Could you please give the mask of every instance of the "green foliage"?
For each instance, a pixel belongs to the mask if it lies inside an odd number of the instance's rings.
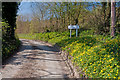
[[[69,32],[67,31],[61,33],[56,32],[42,33],[38,33],[33,35],[27,34],[28,35],[23,34],[19,34],[20,39],[21,38],[28,39],[29,36],[29,39],[41,40],[46,41],[53,44],[54,45],[56,44],[60,46],[62,50],[66,51],[66,54],[69,54],[69,58],[71,58],[73,63],[75,63],[75,65],[79,66],[79,67],[86,76],[92,78],[120,78],[120,71],[119,73],[120,65],[120,37],[119,37],[120,35],[117,35],[116,38],[112,39],[108,36],[98,35],[92,35],[94,34],[93,30],[81,30],[80,34],[79,32],[79,37],[76,38],[75,35],[75,31],[73,31],[72,36],[72,38],[69,37]]]
[[[69,3],[49,3],[41,4],[45,6],[47,11],[43,10],[40,12],[44,12],[50,12],[51,16],[48,16],[44,13],[43,19],[47,17],[47,19],[43,20],[41,20],[42,17],[39,19],[35,16],[36,19],[32,19],[30,22],[32,26],[31,33],[32,33],[31,35],[29,31],[26,35],[24,34],[19,34],[20,39],[21,38],[28,39],[40,40],[45,41],[54,45],[56,44],[60,46],[62,50],[66,51],[66,54],[69,54],[69,59],[70,57],[75,65],[76,65],[84,72],[87,77],[96,78],[120,78],[120,74],[119,70],[120,66],[120,55],[120,46],[119,30],[120,14],[120,8],[116,6],[116,38],[112,39],[109,35],[110,29],[111,23],[110,25],[111,15],[111,3],[107,2],[97,3],[80,3],[73,2]],[[79,37],[75,38],[75,31],[72,31],[72,38],[69,37],[69,33],[67,27],[67,26],[71,24],[73,25],[77,24],[80,26],[79,35]],[[21,27],[22,26],[18,26],[18,32]],[[91,7],[94,9],[87,9]],[[47,30],[51,30],[48,33]],[[46,8],[48,7],[49,9]],[[29,30],[29,26],[28,29]]]
[[[15,35],[16,21],[16,15],[17,17],[16,13],[17,15],[18,3],[16,2],[3,2],[2,5],[2,61],[3,61],[14,53],[17,48],[19,47],[20,43],[19,39],[18,38],[17,39]]]
[[[2,48],[2,59],[3,61],[14,53],[15,50],[17,50],[20,44],[20,42],[18,38],[14,39],[10,39],[12,38],[8,35],[10,34],[7,34],[7,28],[11,27],[7,24],[9,23],[2,22],[2,45],[3,43]]]
[[[0,24],[0,45],[2,45],[2,30],[1,21]],[[0,46],[0,57],[2,53],[2,46]]]
[[[16,33],[14,33],[16,26],[16,15],[17,17],[16,13],[17,15],[18,3],[16,2],[3,2],[2,5],[2,16],[3,22],[9,23],[8,24],[10,27],[7,28],[7,34],[10,36],[12,36],[10,37],[14,39],[15,38],[14,35]],[[9,15],[8,13],[9,11]]]
[[[111,78],[118,77],[116,78],[120,77],[119,73],[118,71],[120,66],[119,59],[120,58],[119,53],[120,53],[119,46],[120,44],[119,43],[120,41],[117,39],[112,40],[108,42],[106,39],[105,43],[98,43],[100,42],[94,39],[95,38],[88,39],[88,37],[84,38],[86,39],[80,39],[82,40],[82,44],[80,41],[74,42],[71,44],[65,47],[65,51],[66,49],[73,58],[73,62],[75,62],[77,66],[78,66],[83,70],[81,71],[85,72],[86,76],[93,78]],[[69,51],[68,49],[70,49]],[[110,44],[112,45],[109,45]]]
[[[66,2],[58,3],[60,2],[55,2],[53,3],[34,3],[33,8],[34,13],[33,16],[30,21],[28,17],[29,17],[29,15],[25,15],[25,16],[22,15],[18,16],[17,21],[17,28],[18,26],[17,32],[20,33],[38,33],[47,32],[47,30],[51,31],[52,32],[57,32],[55,31],[63,32],[67,30],[68,28],[67,26],[71,24],[73,25],[77,24],[81,27],[79,28],[93,29],[95,32],[95,34],[99,34],[108,35],[110,34],[111,18],[111,3],[109,2],[89,2],[91,3],[85,2],[69,2],[71,3]],[[120,25],[120,7],[117,7],[116,5],[116,32],[119,33],[120,31],[119,27]],[[119,5],[117,1],[116,4],[118,4]],[[43,8],[40,8],[41,7]],[[51,15],[48,15],[49,14]],[[27,27],[24,27],[25,26]]]

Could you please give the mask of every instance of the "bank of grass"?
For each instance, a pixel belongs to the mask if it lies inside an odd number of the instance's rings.
[[[81,70],[82,68],[82,72],[84,72],[87,77],[94,78],[113,78],[120,79],[120,45],[120,35],[117,35],[116,38],[112,39],[108,36],[98,35],[92,35],[94,34],[92,30],[88,30],[86,31],[82,31],[76,39],[75,34],[75,32],[72,33],[72,38],[69,37],[69,33],[68,31],[62,32],[52,32],[44,33],[26,34],[18,34],[19,38],[30,39],[36,40],[40,40],[48,42],[53,44],[54,45],[56,44],[60,46],[62,50],[66,51],[69,55],[71,59],[72,56],[72,60]]]

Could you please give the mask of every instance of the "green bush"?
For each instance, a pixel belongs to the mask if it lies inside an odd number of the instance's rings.
[[[4,22],[2,22],[2,59],[3,61],[7,58],[12,55],[15,50],[17,50],[18,46],[19,48],[20,42],[18,38],[14,39],[11,39],[10,35],[9,37],[7,33],[7,28],[11,27],[9,26],[8,25],[8,24]]]
[[[106,41],[108,43],[100,44],[95,46],[87,45],[89,43],[78,43],[74,42],[73,44],[69,45],[69,47],[67,48],[71,49],[69,53],[73,58],[73,60],[83,71],[84,72],[85,72],[88,77],[94,78],[98,77],[96,78],[109,78],[120,77],[120,73],[118,72],[119,70],[119,64],[120,58],[119,54],[120,52],[119,48],[120,46],[117,45],[120,45],[120,41],[116,39],[115,39],[113,40],[112,40],[108,42]],[[90,43],[93,44],[95,43]]]
[[[73,59],[72,60],[72,62],[74,62],[76,66],[79,66],[80,70],[85,73],[86,76],[92,78],[120,78],[120,71],[119,73],[120,65],[120,39],[119,35],[117,36],[115,37],[117,38],[112,39],[108,36],[98,35],[92,35],[94,34],[92,30],[88,30],[86,31],[82,31],[79,33],[79,37],[76,38],[75,35],[75,31],[73,31],[72,36],[72,38],[69,37],[69,33],[70,32],[66,31],[62,33],[54,32],[44,33],[40,33],[32,35],[32,37],[36,35],[37,35],[37,40],[41,40],[46,41],[53,44],[58,44],[61,48],[61,49],[65,51],[69,54],[69,58]],[[23,36],[22,37],[27,39],[27,37]],[[21,38],[21,34],[19,34],[20,38]],[[30,38],[33,39],[35,38]]]

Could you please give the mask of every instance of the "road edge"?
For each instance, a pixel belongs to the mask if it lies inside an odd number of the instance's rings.
[[[58,54],[60,54],[61,58],[64,60],[66,65],[70,68],[71,72],[71,74],[70,75],[75,78],[87,78],[83,72],[80,72],[83,70],[79,70],[81,69],[73,63],[72,64],[72,59],[68,58],[70,57],[68,52],[67,54],[66,52],[61,50],[61,47],[57,44],[54,45],[50,43],[44,41],[38,40],[33,40],[31,41],[36,41],[44,43],[49,46],[51,46],[55,49],[59,51]],[[25,40],[27,40],[26,38]],[[28,38],[28,40],[29,40],[29,39]]]
[[[71,59],[67,58],[70,56],[68,55],[67,54],[65,51],[62,51],[60,46],[56,44],[54,45],[50,43],[44,41],[38,40],[32,40],[34,41],[43,42],[41,43],[46,43],[46,45],[51,46],[55,49],[59,51],[58,54],[60,54],[61,58],[64,60],[66,65],[70,68],[71,72],[71,76],[75,78],[80,78],[84,75],[82,73],[82,76],[80,76],[81,72],[77,72],[80,71],[77,66],[76,66],[72,63]]]

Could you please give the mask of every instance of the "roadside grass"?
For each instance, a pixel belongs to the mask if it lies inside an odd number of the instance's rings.
[[[120,45],[120,35],[117,35],[116,38],[112,39],[108,36],[98,35],[94,35],[93,31],[91,30],[84,30],[79,33],[79,37],[76,38],[75,35],[75,31],[72,32],[72,38],[69,37],[69,32],[67,31],[61,33],[59,32],[52,32],[44,33],[26,34],[18,34],[19,38],[28,39],[36,40],[40,40],[45,41],[54,45],[56,44],[60,46],[63,51],[66,51],[67,54],[69,54],[69,58],[72,58],[72,62],[74,62],[77,67],[78,65],[81,70],[82,68],[82,72],[84,72],[87,77],[92,78],[111,78],[120,79]]]

